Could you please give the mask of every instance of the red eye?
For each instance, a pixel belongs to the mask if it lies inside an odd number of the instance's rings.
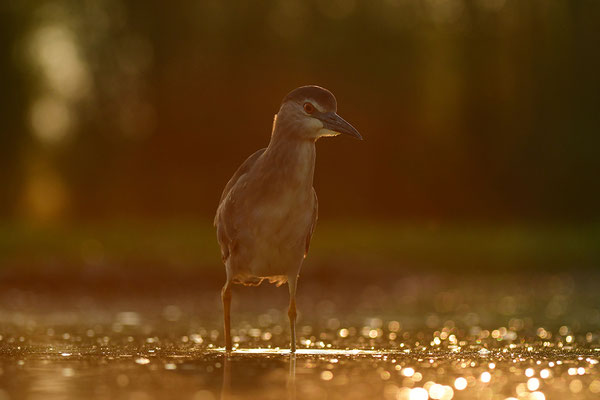
[[[315,111],[315,107],[310,103],[308,103],[308,102],[304,104],[304,109],[306,113],[311,114]]]

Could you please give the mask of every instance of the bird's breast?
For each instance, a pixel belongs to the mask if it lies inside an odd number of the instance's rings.
[[[314,146],[298,147],[291,155],[284,159],[278,154],[271,158],[267,158],[254,178],[248,181],[245,188],[249,196],[243,196],[248,202],[248,210],[262,230],[280,230],[285,225],[302,223],[310,219],[313,208],[313,200],[312,187],[314,168]]]
[[[280,233],[287,226],[295,225],[295,228],[298,229],[310,221],[310,213],[312,210],[312,193],[308,191],[299,190],[287,190],[283,189],[263,196],[263,201],[257,202],[252,209],[251,214],[256,223],[255,227],[261,231],[271,231]]]

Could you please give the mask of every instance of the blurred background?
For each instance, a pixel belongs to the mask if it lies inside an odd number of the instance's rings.
[[[248,156],[268,144],[274,115],[286,93],[298,86],[317,83],[336,94],[339,114],[362,132],[364,142],[345,137],[319,140],[314,186],[318,194],[320,218],[299,283],[299,344],[311,349],[395,349],[400,356],[318,356],[298,358],[298,398],[325,399],[429,397],[423,386],[456,388],[456,399],[502,399],[597,398],[599,392],[600,306],[600,0],[191,0],[0,0],[0,399],[171,399],[176,387],[181,398],[216,400],[229,379],[241,398],[281,398],[297,361],[268,356],[222,358],[215,350],[223,345],[219,291],[225,278],[212,221],[224,184]],[[233,288],[234,341],[243,348],[288,348],[287,290],[264,284],[259,288]]]
[[[431,266],[492,267],[597,267],[600,260],[600,158],[597,151],[600,146],[600,4],[596,1],[437,0],[207,1],[165,2],[161,1],[79,0],[50,1],[6,0],[0,4],[0,121],[0,261],[7,265],[52,267],[52,271],[85,265],[101,269],[118,261],[138,260],[170,265],[218,265],[220,261],[211,222],[224,184],[247,156],[268,143],[273,116],[286,93],[299,85],[318,84],[336,93],[339,113],[364,135],[364,143],[342,138],[319,140],[315,186],[319,195],[321,220],[313,246],[315,260],[390,260]]]

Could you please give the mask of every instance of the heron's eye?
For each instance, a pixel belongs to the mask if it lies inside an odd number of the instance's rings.
[[[311,114],[315,111],[315,107],[310,103],[308,103],[308,102],[304,104],[304,111],[309,114]]]

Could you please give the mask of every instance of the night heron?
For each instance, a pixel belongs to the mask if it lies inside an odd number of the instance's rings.
[[[296,351],[296,336],[295,332],[296,312],[295,297],[298,274],[309,247],[311,238],[317,219],[318,202],[313,186],[313,179],[315,163],[315,143],[318,138],[346,134],[362,140],[358,130],[336,114],[337,102],[332,93],[318,86],[304,86],[291,91],[283,100],[279,111],[275,116],[269,147],[256,151],[239,167],[227,184],[222,194],[214,221],[223,261],[226,267],[227,279],[222,291],[226,351],[230,351],[232,347],[230,324],[231,284],[236,283],[246,285],[259,285],[265,278],[278,286],[287,282],[290,296],[289,313],[292,352]]]

